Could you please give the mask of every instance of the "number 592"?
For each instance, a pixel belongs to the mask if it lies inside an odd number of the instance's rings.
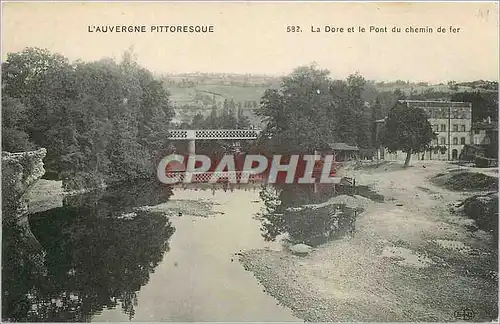
[[[286,29],[287,32],[300,32],[302,31],[300,27],[301,26],[287,26]]]

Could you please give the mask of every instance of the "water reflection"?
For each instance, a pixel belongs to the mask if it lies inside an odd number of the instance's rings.
[[[259,195],[265,205],[260,214],[262,235],[267,241],[274,241],[278,236],[285,234],[288,241],[294,244],[301,243],[316,246],[325,243],[330,240],[354,234],[356,215],[362,210],[348,207],[344,204],[336,204],[320,205],[304,207],[306,205],[323,203],[338,192],[332,185],[321,188],[304,185],[277,185],[273,186],[262,186]]]
[[[210,190],[214,196],[217,191],[231,192],[235,192],[235,190],[252,191],[256,191],[262,188],[262,184],[258,182],[252,183],[248,183],[244,184],[236,183],[221,182],[219,183],[182,183],[172,186],[176,189],[202,191]]]
[[[89,321],[94,314],[106,308],[120,307],[131,319],[134,315],[134,308],[137,304],[137,293],[148,281],[151,274],[169,249],[168,241],[175,230],[167,217],[160,213],[137,211],[134,218],[123,219],[118,216],[140,206],[157,204],[167,201],[171,194],[171,189],[147,184],[134,183],[104,191],[66,199],[63,207],[30,215],[31,230],[45,249],[45,257],[43,261],[18,243],[21,229],[14,225],[3,224],[2,275],[2,321],[33,321],[44,322]],[[38,271],[41,267],[45,271]]]
[[[95,214],[101,217],[113,217],[121,214],[130,212],[138,207],[145,206],[152,206],[166,202],[173,194],[172,187],[159,184],[155,182],[143,181],[123,183],[121,185],[110,187],[105,190],[97,190],[83,195],[71,196],[65,197],[63,204],[64,206],[92,208]]]

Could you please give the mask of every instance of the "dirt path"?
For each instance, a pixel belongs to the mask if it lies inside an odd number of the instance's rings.
[[[359,184],[368,185],[387,198],[385,203],[371,203],[357,221],[355,238],[331,242],[321,247],[307,257],[296,257],[283,252],[254,250],[247,253],[242,259],[244,266],[253,272],[271,294],[294,311],[297,316],[308,321],[455,321],[454,312],[466,308],[474,309],[476,321],[488,321],[497,316],[498,294],[497,282],[487,277],[487,272],[495,267],[497,261],[488,249],[491,238],[482,231],[471,233],[464,227],[472,222],[449,212],[449,205],[462,200],[471,194],[453,192],[431,185],[429,178],[454,166],[445,163],[421,164],[417,162],[414,167],[404,170],[397,164],[383,165],[377,168],[361,170],[344,170],[345,175],[354,176]]]

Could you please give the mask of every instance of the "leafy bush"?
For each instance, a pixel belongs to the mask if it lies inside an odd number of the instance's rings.
[[[432,180],[435,184],[439,185],[451,190],[458,191],[466,191],[489,190],[498,190],[498,179],[495,177],[489,176],[482,173],[468,172],[456,172],[452,174],[439,174],[435,176]]]
[[[478,227],[484,231],[492,233],[494,240],[494,246],[498,249],[498,194],[497,192],[482,196],[474,196],[469,198],[464,201],[463,206],[465,214],[470,218],[475,220]]]

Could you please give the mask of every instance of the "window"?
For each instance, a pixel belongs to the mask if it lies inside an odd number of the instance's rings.
[[[446,132],[446,125],[445,124],[441,124],[441,132]]]
[[[445,145],[446,144],[446,140],[445,137],[441,137],[440,142],[441,145]]]
[[[460,143],[461,145],[465,145],[466,144],[466,140],[465,137],[461,137],[460,139]]]
[[[437,125],[433,125],[432,127],[433,131],[438,132],[439,130],[439,125],[435,124]]]
[[[459,138],[455,137],[453,139],[453,145],[457,145],[458,143],[458,139]]]
[[[479,130],[475,130],[474,133],[475,134],[479,134]]]
[[[458,132],[458,126],[459,125],[455,124],[453,126],[453,132]]]
[[[466,132],[466,125],[461,125],[461,132]]]
[[[433,144],[436,145],[438,145],[438,139],[437,138],[433,140]]]

